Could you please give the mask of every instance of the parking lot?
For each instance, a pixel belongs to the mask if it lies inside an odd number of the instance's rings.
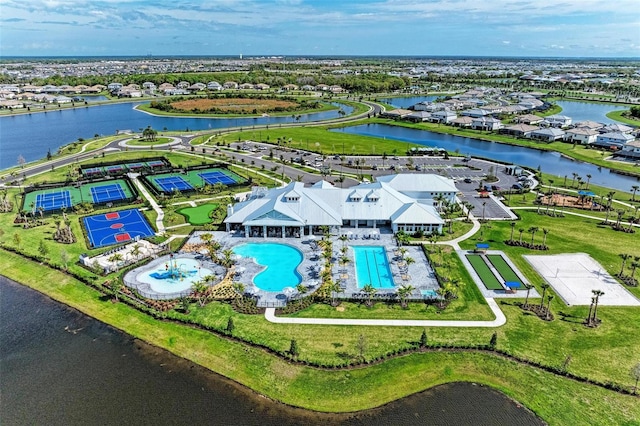
[[[479,218],[502,220],[516,219],[515,215],[500,202],[501,194],[510,190],[516,192],[514,185],[524,185],[523,178],[506,173],[509,166],[472,158],[418,155],[410,156],[388,156],[384,159],[380,156],[322,155],[312,152],[246,141],[236,144],[232,144],[232,148],[240,147],[242,155],[255,158],[257,164],[268,161],[261,158],[271,155],[276,159],[313,168],[319,172],[324,170],[332,180],[341,173],[349,175],[371,175],[374,180],[378,176],[394,173],[419,173],[436,174],[453,179],[460,192],[459,199],[471,203],[474,207],[471,214]],[[301,174],[305,183],[313,183],[321,178],[318,175],[304,172],[289,166],[284,171],[294,179],[296,172]],[[483,180],[490,174],[495,175],[498,181],[488,183]],[[346,179],[343,186],[352,186],[358,182],[354,179]],[[487,190],[481,195],[480,188]]]

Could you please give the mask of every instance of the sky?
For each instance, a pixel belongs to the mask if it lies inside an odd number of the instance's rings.
[[[329,55],[503,56],[572,57],[640,57],[640,0],[306,0],[0,0],[0,56],[46,56],[211,55]]]

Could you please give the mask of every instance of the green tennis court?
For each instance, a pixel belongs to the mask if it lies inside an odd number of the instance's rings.
[[[212,203],[210,204],[203,204],[196,207],[188,207],[177,210],[178,213],[184,216],[189,223],[193,225],[203,225],[207,224],[211,222],[211,213],[216,210],[219,206],[219,204]]]
[[[522,288],[522,284],[521,279],[513,270],[501,255],[486,255],[487,258],[492,265],[499,273],[501,275],[505,282],[517,282],[521,285],[517,288]]]
[[[485,262],[480,255],[472,255],[470,254],[466,256],[469,262],[472,266],[480,278],[487,289],[492,290],[503,290],[504,288],[491,271]]]
[[[63,208],[70,208],[81,203],[104,204],[108,202],[112,202],[127,201],[133,199],[133,192],[127,180],[123,179],[116,179],[107,181],[90,183],[77,186],[69,185],[55,188],[38,190],[27,193],[24,197],[23,212],[27,212],[38,213],[39,207],[43,207],[45,211],[54,211]],[[57,194],[65,194],[64,202],[59,200],[63,199]]]

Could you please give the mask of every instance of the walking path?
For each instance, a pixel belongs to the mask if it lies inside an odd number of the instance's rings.
[[[318,325],[344,325],[367,326],[391,326],[414,327],[497,327],[506,324],[506,318],[493,298],[486,298],[487,303],[496,318],[490,321],[439,320],[394,320],[372,319],[348,319],[326,318],[299,318],[277,317],[275,314],[275,308],[267,308],[265,311],[265,317],[269,322],[283,324]]]
[[[561,213],[564,214],[571,215],[595,220],[604,221],[604,218],[600,217],[583,214],[582,213],[570,212],[565,210]],[[537,210],[539,207],[527,206],[523,206],[521,207],[511,207],[512,209],[517,210]],[[620,224],[628,226],[629,222],[620,221]],[[636,227],[640,227],[640,224],[631,224],[631,226]],[[613,220],[609,220],[609,224],[613,224],[617,221]]]
[[[157,215],[156,221],[155,221],[158,232],[160,233],[164,232],[166,228],[163,223],[164,216],[164,212],[156,202],[151,196],[147,190],[138,179],[138,175],[129,173],[129,177],[134,184],[138,189],[140,193],[150,204],[152,208],[156,211]]]

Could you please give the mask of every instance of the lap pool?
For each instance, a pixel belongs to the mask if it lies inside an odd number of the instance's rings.
[[[255,262],[265,268],[253,278],[253,283],[262,290],[272,292],[280,292],[286,287],[294,287],[303,281],[297,270],[298,265],[303,261],[303,255],[299,250],[291,246],[277,243],[246,243],[233,248],[234,253],[243,257],[253,258]]]
[[[385,249],[383,246],[353,246],[354,254],[356,275],[358,287],[361,288],[370,283],[374,288],[394,288],[394,284]]]

